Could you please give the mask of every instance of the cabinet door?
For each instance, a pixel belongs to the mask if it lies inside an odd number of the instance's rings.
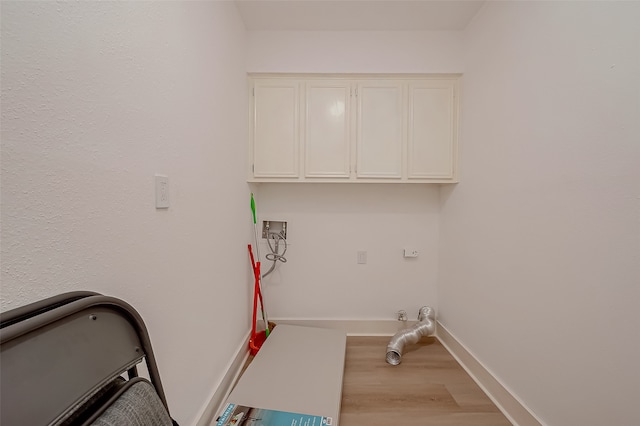
[[[403,115],[403,97],[402,84],[396,81],[373,80],[359,83],[357,89],[358,120],[356,141],[357,145],[357,159],[356,172],[358,178],[402,178]]]
[[[308,81],[306,87],[305,154],[305,176],[316,178],[350,178],[350,84],[343,81]]]
[[[409,83],[409,90],[408,150],[407,154],[408,178],[454,178],[454,162],[457,121],[457,114],[455,98],[456,81],[450,80],[424,80]]]
[[[299,107],[300,103],[299,88],[299,82],[291,80],[263,79],[265,80],[255,80],[253,94],[254,98],[253,107],[253,176],[259,178],[298,177],[299,171],[298,159],[299,145]]]

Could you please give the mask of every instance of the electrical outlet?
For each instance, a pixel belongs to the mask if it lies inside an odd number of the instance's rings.
[[[366,264],[367,262],[367,251],[357,251],[357,263],[360,264]]]
[[[404,257],[407,258],[414,258],[418,257],[418,250],[414,249],[406,249],[405,247],[404,252]]]

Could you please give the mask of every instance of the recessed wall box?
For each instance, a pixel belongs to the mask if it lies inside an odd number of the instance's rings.
[[[272,221],[266,220],[268,221],[263,221],[262,230],[262,238],[264,239],[268,238],[268,233],[278,233],[282,235],[286,240],[287,236],[287,221]]]

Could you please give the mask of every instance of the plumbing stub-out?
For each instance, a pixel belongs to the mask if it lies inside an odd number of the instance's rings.
[[[287,236],[287,221],[282,221],[264,220],[262,227],[262,238],[265,239],[269,238],[269,234],[272,233],[280,234],[285,240]]]

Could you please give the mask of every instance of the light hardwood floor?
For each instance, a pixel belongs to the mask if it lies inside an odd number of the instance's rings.
[[[435,337],[423,337],[418,344],[405,346],[401,364],[395,367],[385,362],[386,347],[391,337],[358,337],[348,336],[340,420],[340,426],[387,426],[391,425],[416,426],[430,425],[455,426],[501,426],[512,425]]]

